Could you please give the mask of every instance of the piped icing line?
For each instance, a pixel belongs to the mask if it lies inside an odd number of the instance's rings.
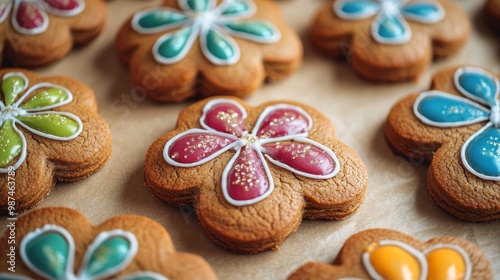
[[[491,106],[493,105],[497,105],[499,99],[495,98],[494,103],[492,102],[489,103],[475,95],[470,93],[468,90],[463,87],[461,81],[460,83],[460,79],[464,74],[471,73],[477,73],[485,76],[489,78],[493,82],[496,89],[495,93],[492,95],[495,97],[498,97],[500,89],[500,82],[497,77],[488,71],[477,67],[466,66],[457,69],[454,74],[453,78],[455,86],[459,92],[468,98],[473,100],[482,104]]]
[[[138,279],[159,280],[169,280],[169,278],[160,274],[154,272],[148,271],[138,271],[140,272],[133,273],[131,274],[120,278],[120,280],[134,280]]]
[[[72,17],[77,15],[81,13],[85,10],[86,6],[86,4],[84,0],[71,0],[77,3],[77,7],[73,9],[67,10],[63,10],[55,8],[47,3],[45,0],[42,0],[42,4],[47,11],[52,14],[63,17]]]
[[[203,129],[194,128],[177,134],[166,143],[163,150],[163,155],[167,163],[179,167],[192,167],[208,162],[229,150],[234,149],[235,153],[227,164],[223,171],[221,185],[224,196],[229,203],[235,206],[249,205],[261,201],[272,193],[274,186],[272,175],[266,159],[277,166],[305,177],[316,179],[329,179],[336,175],[341,168],[337,158],[331,149],[317,142],[307,138],[308,132],[312,127],[312,119],[306,111],[299,107],[286,104],[279,104],[266,107],[261,113],[253,127],[252,132],[248,133],[244,123],[247,116],[246,110],[238,103],[229,99],[214,99],[205,104],[200,119],[200,124]]]
[[[436,250],[446,249],[450,249],[459,254],[464,262],[465,268],[465,274],[462,279],[463,280],[468,280],[471,278],[472,270],[472,264],[470,260],[469,255],[463,248],[457,245],[453,244],[437,244],[424,250],[423,249],[423,254],[427,256],[430,253]]]

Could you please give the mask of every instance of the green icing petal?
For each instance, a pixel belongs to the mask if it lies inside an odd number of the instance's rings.
[[[23,144],[22,140],[19,134],[14,129],[12,120],[8,120],[3,123],[0,129],[0,167],[7,167],[11,161],[15,158],[22,152]]]
[[[228,6],[223,10],[222,15],[236,15],[244,13],[249,10],[249,6],[246,3],[242,2],[230,2],[226,5]]]
[[[122,237],[114,237],[106,240],[97,247],[90,257],[86,267],[84,269],[85,275],[93,277],[91,276],[101,275],[114,270],[123,266],[128,257],[130,253],[130,242],[126,239]]]
[[[204,11],[208,10],[210,0],[187,0],[186,2],[189,7],[194,11]]]
[[[66,279],[66,268],[68,264],[69,248],[68,242],[61,234],[53,232],[48,232],[34,238],[28,242],[25,248],[25,256],[30,263],[40,271],[56,279]]]
[[[35,114],[31,115],[16,116],[21,122],[25,125],[37,131],[54,136],[59,137],[71,137],[75,135],[78,131],[80,127],[78,123],[74,120],[66,116],[58,114]]]
[[[247,21],[243,22],[238,22],[230,23],[226,24],[226,27],[233,31],[234,31],[248,38],[262,39],[271,38],[277,35],[275,29],[268,23],[260,21]]]
[[[147,29],[157,28],[162,26],[166,26],[184,21],[188,19],[184,14],[176,12],[162,9],[164,10],[154,10],[147,12],[145,12],[137,22],[140,27]]]
[[[174,33],[168,35],[163,38],[164,39],[160,38],[160,43],[157,50],[158,54],[162,57],[168,60],[176,61],[181,59],[187,52],[186,48],[191,47],[187,45],[192,31],[192,27],[186,27]]]
[[[2,83],[2,91],[4,95],[5,105],[5,106],[9,106],[13,104],[18,95],[22,92],[26,85],[26,80],[21,76],[17,75],[13,75],[9,77],[4,79]]]
[[[225,39],[222,35],[212,30],[209,30],[206,36],[206,40],[207,48],[210,54],[221,60],[225,61],[229,60],[235,56],[235,52],[234,48],[229,41]]]
[[[32,109],[37,109],[57,105],[62,103],[71,98],[68,92],[60,88],[52,88],[45,90],[38,93],[30,99],[23,105],[20,108],[27,110]]]

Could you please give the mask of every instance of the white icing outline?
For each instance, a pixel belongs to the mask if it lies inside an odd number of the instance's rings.
[[[268,37],[263,37],[250,34],[250,33],[239,31],[234,30],[225,24],[220,26],[225,30],[225,31],[231,35],[255,42],[265,44],[275,43],[281,39],[281,33],[279,29],[273,24],[267,21],[263,20],[248,20],[250,21],[240,22],[243,23],[247,23],[251,24],[255,22],[256,23],[260,23],[265,24],[272,30],[273,34],[272,36]]]
[[[230,65],[234,64],[238,62],[241,56],[241,52],[239,46],[233,38],[229,34],[226,30],[218,25],[218,24],[214,23],[208,26],[204,25],[201,27],[200,34],[200,45],[203,53],[205,57],[211,62],[216,65],[224,66],[226,65]],[[214,32],[224,39],[231,47],[234,52],[233,56],[228,59],[221,59],[212,54],[208,48],[207,39],[208,34],[210,31]]]
[[[419,0],[421,1],[412,2],[404,5],[403,9],[401,9],[401,13],[403,14],[405,18],[416,22],[427,24],[433,24],[438,22],[442,20],[445,16],[445,11],[441,4],[439,2],[431,0]],[[404,11],[404,7],[413,6],[417,4],[427,4],[431,6],[434,6],[437,10],[436,14],[432,17],[430,17],[432,18],[415,16],[414,14],[408,13]]]
[[[386,13],[382,10],[371,23],[371,31],[372,35],[377,42],[386,44],[391,45],[396,45],[403,44],[411,40],[412,34],[411,28],[405,19],[400,12],[394,13],[395,14],[390,13]],[[382,21],[389,16],[393,17],[400,22],[403,28],[404,32],[403,36],[398,37],[394,38],[387,38],[383,37],[378,34],[378,30]]]
[[[37,1],[33,0],[15,0],[14,6],[13,13],[11,17],[11,22],[14,28],[14,29],[20,33],[28,35],[35,35],[40,34],[46,31],[48,27],[49,23],[49,19],[47,13],[44,8],[44,6]],[[25,3],[29,3],[37,6],[41,16],[43,19],[43,24],[40,26],[36,28],[30,29],[21,27],[18,23],[17,20],[17,15],[19,7],[19,5],[24,2]]]
[[[334,3],[333,8],[334,13],[340,18],[342,19],[349,20],[357,20],[366,19],[377,14],[379,12],[381,8],[379,3],[372,0],[373,4],[377,4],[378,8],[375,8],[371,10],[369,8],[368,10],[361,13],[357,14],[346,13],[342,11],[342,9],[346,3],[354,2],[358,2],[360,0],[339,0]]]
[[[27,156],[27,143],[24,134],[17,128],[16,123],[15,121],[12,121],[12,124],[13,128],[16,132],[20,138],[21,140],[22,145],[21,152],[17,161],[12,165],[11,166],[16,170],[18,169],[20,165],[24,162]],[[0,168],[0,173],[5,173],[3,174],[10,172],[9,168],[8,167],[6,168]]]
[[[333,177],[339,172],[340,168],[340,164],[337,157],[332,150],[321,144],[313,140],[306,138],[297,138],[292,140],[295,142],[299,142],[308,144],[314,146],[318,148],[327,154],[332,159],[335,164],[335,168],[331,173],[323,175],[319,175],[311,174],[297,170],[293,168],[288,165],[274,159],[264,152],[265,156],[269,161],[278,166],[288,170],[296,174],[306,177],[314,179],[328,179]],[[266,148],[262,147],[264,150]]]
[[[120,280],[133,280],[139,277],[147,277],[151,278],[155,280],[169,280],[169,278],[158,273],[150,271],[139,271],[125,276],[123,277],[117,278]]]
[[[87,248],[79,271],[77,275],[78,279],[102,279],[113,275],[127,267],[135,256],[138,250],[138,242],[134,234],[130,232],[124,231],[120,229],[116,229],[116,230],[101,232],[93,241]],[[116,237],[120,237],[126,239],[130,245],[129,250],[123,261],[115,267],[108,268],[108,270],[92,276],[86,274],[86,269],[89,263],[91,257],[95,250],[99,248],[103,242],[107,240]]]
[[[197,12],[188,5],[188,0],[179,0],[178,3],[182,10],[187,11],[193,12]],[[206,0],[207,4],[207,8],[204,10],[205,12],[208,11],[212,10],[216,5],[216,0]],[[203,12],[202,11],[198,11],[199,12]],[[225,1],[227,0],[223,0]]]
[[[468,66],[464,66],[466,67],[461,67],[456,70],[454,74],[453,79],[455,86],[459,92],[470,99],[478,102],[482,104],[490,106],[498,104],[498,97],[500,90],[500,83],[498,78],[490,72],[480,68],[476,67]],[[487,103],[484,99],[480,98],[477,96],[470,93],[464,88],[463,88],[459,82],[459,80],[462,75],[469,73],[474,73],[478,74],[483,75],[491,79],[494,83],[496,87],[496,91],[494,94],[497,104],[491,104]]]
[[[67,96],[67,99],[59,103],[43,107],[31,109],[25,109],[26,112],[36,112],[55,108],[63,106],[68,104],[73,101],[73,95],[70,90],[65,87],[55,84],[46,82],[42,82],[34,85],[31,87],[23,94],[18,99],[12,106],[22,109],[21,103],[36,90],[43,88],[56,88],[65,92]],[[33,97],[30,97],[29,101]]]
[[[231,204],[235,206],[245,206],[257,203],[268,197],[272,193],[274,189],[274,181],[267,163],[261,151],[260,144],[259,146],[258,142],[252,144],[249,149],[254,150],[257,154],[265,171],[266,176],[269,184],[268,190],[264,193],[258,197],[248,200],[236,200],[230,197],[227,187],[227,180],[229,171],[231,170],[235,162],[239,157],[243,146],[241,142],[236,142],[240,144],[240,145],[236,150],[235,154],[227,164],[223,171],[222,178],[222,188],[223,194],[226,200]]]
[[[457,245],[453,244],[437,244],[433,246],[424,250],[423,249],[423,254],[426,255],[430,252],[435,250],[438,249],[451,249],[457,251],[462,257],[465,263],[466,268],[465,275],[463,279],[464,280],[469,280],[471,276],[472,269],[472,265],[467,252],[461,247]]]
[[[65,229],[59,226],[51,224],[45,224],[42,228],[38,228],[28,233],[24,237],[21,241],[20,248],[20,254],[21,258],[26,266],[32,271],[41,276],[51,280],[57,280],[43,271],[39,270],[29,259],[26,253],[26,247],[29,242],[34,239],[46,233],[54,232],[60,234],[66,241],[68,245],[68,253],[66,266],[65,271],[65,276],[67,280],[75,279],[74,275],[72,271],[74,264],[75,251],[75,247],[73,238],[69,232]]]
[[[7,79],[11,77],[17,76],[21,77],[24,81],[24,85],[17,95],[14,97],[13,102],[10,106],[12,106],[16,103],[16,99],[20,98],[19,95],[23,96],[23,92],[25,92],[28,87],[29,83],[29,79],[24,73],[20,72],[10,72],[5,74],[2,78],[2,84]],[[6,107],[5,100],[5,94],[2,89],[2,91],[3,101],[0,100],[0,109],[2,109],[2,110]]]
[[[300,107],[282,103],[266,107],[260,114],[258,119],[253,128],[251,133],[256,136],[258,132],[261,128],[262,124],[269,114],[274,111],[283,109],[287,109],[294,110],[298,112],[307,119],[308,125],[306,129],[306,132],[297,134],[283,136],[282,137],[259,139],[259,141],[264,141],[268,139],[274,139],[273,142],[279,140],[284,141],[280,139],[289,140],[294,138],[287,138],[292,136],[294,137],[307,137],[309,130],[311,130],[313,123],[312,119],[306,111]]]
[[[75,121],[78,125],[78,129],[73,135],[65,137],[57,136],[39,131],[35,129],[30,127],[17,118],[12,120],[18,123],[24,128],[28,130],[32,133],[46,138],[56,140],[63,141],[67,141],[72,140],[76,138],[80,135],[83,130],[83,126],[82,122],[76,115],[69,113],[65,112],[51,111],[43,111],[45,112],[27,113],[23,116],[28,116],[47,115],[51,114],[58,115],[69,118]]]
[[[426,259],[423,253],[414,248],[407,244],[400,241],[392,240],[381,240],[377,242],[379,247],[390,245],[399,247],[415,257],[415,258],[420,264],[421,270],[421,274],[419,280],[425,280],[427,276],[428,272],[428,267]],[[362,256],[363,264],[368,273],[373,279],[378,280],[385,280],[382,276],[378,274],[374,267],[371,265],[370,258],[370,252],[364,252]]]
[[[173,32],[168,33],[158,38],[153,46],[152,52],[154,57],[156,61],[162,64],[173,64],[178,62],[184,59],[191,49],[195,41],[199,34],[199,29],[192,26],[184,25],[183,27]],[[159,49],[161,44],[178,33],[183,31],[188,28],[192,29],[186,41],[185,45],[182,49],[177,56],[171,58],[167,58],[159,54]]]
[[[224,0],[218,6],[214,8],[214,12],[218,15],[218,18],[217,23],[222,24],[226,22],[233,21],[250,17],[256,13],[257,9],[255,4],[253,1],[243,0]],[[223,13],[227,6],[234,2],[238,2],[246,4],[248,8],[249,9],[241,13],[237,14],[224,15]]]
[[[70,17],[75,16],[79,14],[85,9],[86,5],[84,1],[85,0],[74,0],[78,3],[78,7],[74,9],[68,11],[55,8],[47,3],[46,2],[45,0],[41,0],[42,4],[46,10],[48,12],[54,15],[64,17]]]
[[[2,3],[0,1],[0,8],[3,4],[4,8],[4,10],[3,14],[0,15],[0,23],[3,23],[8,16],[12,8],[12,2],[11,0],[7,0]]]
[[[6,273],[0,272],[0,279],[3,280],[34,280],[34,279],[21,275],[15,273],[10,273],[4,272]]]
[[[487,180],[496,181],[500,181],[500,176],[493,176],[485,175],[476,171],[476,170],[471,167],[467,160],[466,154],[466,150],[472,140],[489,128],[494,126],[491,122],[488,122],[484,127],[479,130],[467,139],[463,145],[462,145],[460,154],[463,165],[465,166],[467,170],[476,176],[482,179]]]
[[[416,117],[423,123],[431,126],[443,128],[464,126],[467,125],[478,123],[489,120],[491,118],[489,116],[485,117],[481,117],[473,120],[453,122],[436,122],[429,119],[420,113],[418,109],[419,109],[420,103],[429,97],[438,96],[447,98],[468,104],[478,109],[486,112],[491,113],[489,109],[469,99],[444,92],[436,90],[432,90],[421,93],[414,102],[413,111]]]
[[[213,130],[214,129],[208,131],[203,129],[193,128],[178,134],[169,140],[165,145],[163,152],[163,156],[166,161],[170,164],[174,166],[181,167],[192,167],[200,165],[205,163],[213,159],[232,148],[236,147],[239,141],[239,138],[231,134],[217,131]],[[204,134],[214,134],[222,137],[231,139],[232,138],[234,142],[226,146],[218,151],[207,157],[199,161],[191,163],[181,163],[171,159],[169,155],[170,147],[180,138],[193,133]]]
[[[192,21],[192,20],[181,11],[167,7],[163,7],[157,8],[155,7],[138,12],[132,17],[131,25],[134,30],[140,34],[152,34],[173,29],[179,27],[186,25]],[[139,23],[140,19],[142,19],[144,15],[148,14],[152,12],[156,12],[157,11],[167,11],[173,13],[179,14],[185,17],[185,19],[181,21],[178,21],[168,24],[161,25],[157,27],[151,28],[143,28]]]
[[[241,117],[241,121],[243,122],[245,121],[247,117],[247,113],[244,107],[239,103],[231,99],[225,99],[221,98],[219,99],[215,99],[208,102],[207,102],[203,108],[203,112],[201,117],[200,118],[200,125],[204,128],[211,131],[216,131],[216,130],[207,125],[205,121],[207,113],[211,110],[217,105],[222,104],[229,103],[234,106],[238,108],[242,115]],[[226,133],[229,134],[231,133]]]

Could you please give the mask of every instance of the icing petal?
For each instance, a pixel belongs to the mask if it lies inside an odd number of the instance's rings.
[[[444,18],[445,12],[442,6],[438,2],[430,1],[420,1],[416,2],[413,2],[406,4],[402,7],[402,12],[405,18],[415,21],[429,24],[438,22]]]
[[[411,30],[406,21],[399,13],[387,13],[381,12],[375,19],[372,23],[371,28],[372,35],[377,42],[385,44],[401,44],[405,43],[409,41],[411,37]]]
[[[43,84],[38,84],[30,88],[29,92],[19,100],[21,102],[35,90],[42,89],[38,92],[23,104],[19,106],[22,109],[29,111],[34,111],[45,110],[54,108],[62,106],[71,102],[73,97],[70,91],[66,88],[51,84],[45,83],[41,83]]]
[[[292,139],[301,136],[307,136],[307,133],[312,126],[312,120],[308,113],[301,108],[285,104],[279,104],[277,105],[267,107],[261,114],[258,119],[252,133],[253,134],[262,139],[270,139],[274,142],[277,138]]]
[[[84,260],[78,275],[80,279],[102,279],[117,273],[127,267],[136,254],[138,249],[137,241],[135,237],[132,233],[119,230],[113,230],[115,231],[104,232],[100,233],[94,240],[85,253]]]
[[[491,108],[497,104],[500,87],[498,78],[494,75],[482,69],[473,67],[462,67],[457,70],[454,75],[454,81],[457,88],[461,93],[470,98],[483,104],[488,104]]]
[[[179,4],[182,9],[186,11],[194,11],[198,12],[203,11],[208,11],[214,8],[216,4],[216,0],[179,0]]]
[[[438,91],[430,91],[420,94],[414,104],[414,112],[417,117],[426,124],[439,127],[453,127],[466,125],[488,120],[490,115],[490,111],[478,104],[468,99]]]
[[[82,0],[41,0],[45,8],[51,13],[59,16],[63,16],[67,17],[74,16],[82,12],[85,8],[85,2]]]
[[[21,156],[18,162],[24,161],[26,154],[26,145],[24,137],[20,131],[14,127],[12,120],[6,120],[0,128],[0,173],[4,173],[8,172],[8,167],[10,162],[24,152],[24,156]],[[16,169],[20,164],[16,164],[12,166]]]
[[[211,132],[199,129],[191,129],[177,135],[166,143],[163,153],[165,160],[171,165],[183,167],[190,167],[200,165],[213,159],[236,145],[238,139],[232,135],[218,132]]]
[[[28,78],[24,74],[19,72],[9,73],[4,75],[2,83],[2,90],[4,98],[4,102],[5,106],[10,106],[14,104],[14,102],[21,92],[22,93],[26,89],[29,83]]]
[[[218,8],[218,12],[220,15],[220,20],[224,21],[231,20],[236,20],[248,17],[254,14],[256,10],[255,4],[251,1],[243,0],[235,0],[231,1],[227,1],[220,4]]]
[[[368,18],[376,14],[380,9],[380,5],[374,1],[370,0],[341,0],[335,2],[334,7],[334,11],[336,15],[343,19],[351,20],[362,19]]]
[[[211,62],[216,65],[230,65],[234,64],[239,60],[240,56],[240,50],[236,42],[222,29],[214,25],[207,29],[202,29],[200,40],[202,50],[206,58]]]
[[[424,251],[428,267],[428,272],[427,279],[470,279],[471,269],[471,264],[467,253],[462,248],[455,245],[439,244]]]
[[[151,34],[156,33],[174,28],[186,23],[189,19],[186,15],[179,11],[169,8],[164,7],[162,8],[156,8],[143,11],[136,13],[133,18],[131,24],[133,29],[137,32],[143,34]]]
[[[472,173],[478,177],[487,180],[500,181],[500,128],[494,127],[490,123],[470,137],[464,144],[461,151],[461,156],[464,166]]]
[[[217,99],[207,103],[204,107],[202,116],[200,120],[201,125],[208,130],[213,130],[234,135],[238,137],[242,136],[246,130],[243,123],[246,118],[247,114],[244,108],[237,102],[227,99]]]
[[[262,154],[254,149],[250,145],[245,145],[238,150],[226,167],[223,173],[222,184],[223,193],[227,201],[231,204],[237,206],[242,206],[256,203],[267,197],[272,191],[274,186],[270,172]]]
[[[72,275],[75,249],[73,239],[69,233],[63,228],[53,225],[46,225],[42,228],[34,231],[27,234],[21,241],[20,253],[24,262],[29,268],[40,276],[50,279],[64,280],[68,278],[68,275]]]
[[[140,271],[135,273],[119,278],[119,280],[168,280],[168,278],[160,274],[148,271]]]
[[[185,57],[190,50],[199,32],[190,26],[186,26],[172,33],[165,34],[158,39],[153,47],[153,54],[155,58],[159,63],[166,64],[172,64],[180,61],[185,58]]]
[[[281,35],[280,31],[272,24],[268,22],[260,20],[250,20],[252,21],[230,22],[224,25],[229,33],[236,36],[249,40],[260,43],[272,43],[277,41],[280,39]]]
[[[270,143],[262,145],[266,157],[273,163],[279,166],[297,174],[311,178],[318,179],[332,178],[339,170],[339,164],[337,158],[331,150],[320,144],[311,140],[305,139],[300,139],[301,142],[296,141],[292,142],[280,142]]]
[[[39,113],[29,113],[25,115],[20,115],[16,117],[20,124],[31,132],[38,135],[51,139],[58,140],[71,140],[77,137],[81,132],[83,128],[81,120],[73,114],[61,112],[41,112]]]
[[[0,23],[2,23],[6,19],[9,14],[12,7],[12,5],[11,1],[3,1],[1,2],[0,3]]]
[[[47,29],[49,20],[47,15],[42,6],[39,2],[35,2],[25,0],[21,1],[16,1],[14,5],[14,10],[12,18],[12,23],[14,28],[19,32],[25,34],[32,35],[39,34],[43,32]]]

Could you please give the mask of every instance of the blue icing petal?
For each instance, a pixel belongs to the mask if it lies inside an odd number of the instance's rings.
[[[194,11],[204,11],[208,10],[210,0],[187,0],[186,2],[189,7]]]
[[[370,15],[372,14],[379,9],[379,5],[377,3],[370,1],[362,0],[358,0],[360,1],[345,2],[341,7],[341,11],[349,15],[355,16]]]
[[[465,148],[465,159],[471,168],[478,173],[490,177],[500,177],[500,129],[495,127],[489,127],[474,136],[473,137]]]
[[[176,12],[168,10],[154,10],[145,13],[139,18],[137,24],[142,28],[147,29],[151,29],[161,27],[167,27],[174,24],[185,21],[188,19],[186,16],[181,13]]]
[[[495,82],[492,78],[480,73],[470,72],[466,72],[459,76],[458,82],[461,87],[469,94],[477,98],[483,102],[492,106],[494,105],[497,99],[498,89]]]
[[[402,8],[402,13],[409,18],[421,22],[435,22],[441,19],[443,15],[441,11],[436,4],[432,3],[420,3],[410,3],[406,5]]]
[[[453,98],[440,95],[430,95],[422,100],[418,105],[417,110],[421,115],[432,122],[441,123],[454,123],[467,122],[469,123],[477,120],[479,121],[489,117],[490,113],[489,112],[458,99]]]
[[[236,1],[232,2],[228,2],[223,10],[221,14],[224,15],[237,15],[242,14],[250,10],[250,8],[248,4],[244,2]]]
[[[385,16],[380,19],[379,26],[377,32],[378,35],[384,38],[388,39],[392,39],[396,40],[397,38],[404,37],[406,31],[403,25],[398,19],[397,17],[391,16]]]

